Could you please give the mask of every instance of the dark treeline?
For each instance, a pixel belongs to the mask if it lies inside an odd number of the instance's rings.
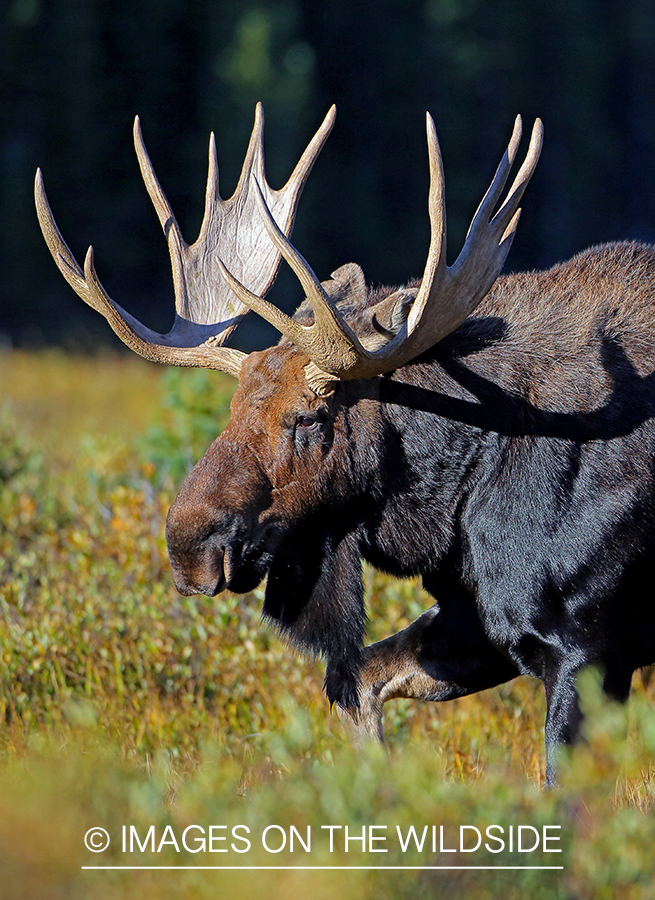
[[[132,117],[138,112],[153,164],[189,243],[196,238],[202,213],[208,133],[215,129],[224,197],[235,186],[258,99],[265,103],[268,176],[279,187],[332,102],[338,105],[337,125],[310,179],[301,204],[294,240],[322,278],[343,262],[359,261],[372,283],[398,283],[421,274],[428,243],[425,110],[435,117],[445,161],[451,259],[508,140],[515,113],[522,113],[527,131],[537,114],[545,120],[545,151],[524,203],[524,215],[510,259],[512,269],[546,266],[596,242],[625,238],[655,241],[655,4],[650,0],[353,0],[346,2],[289,0],[3,0],[0,33],[0,261],[1,265],[0,332],[14,343],[58,343],[87,347],[98,337],[107,341],[107,326],[78,300],[56,271],[36,226],[32,196],[33,173],[40,164],[58,223],[78,260],[93,242],[99,274],[112,297],[154,327],[167,330],[172,321],[172,287],[165,243],[139,175],[131,140]],[[294,282],[287,282],[294,301],[298,299]]]

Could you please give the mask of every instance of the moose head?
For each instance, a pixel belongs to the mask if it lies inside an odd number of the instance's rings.
[[[91,246],[81,269],[60,234],[49,207],[40,170],[36,179],[36,206],[43,234],[59,270],[81,298],[105,317],[114,331],[129,347],[151,361],[219,369],[238,379],[229,425],[190,474],[169,514],[167,537],[173,573],[179,592],[213,595],[226,588],[242,593],[253,588],[267,575],[282,537],[321,505],[347,493],[344,471],[347,434],[343,385],[348,382],[367,383],[400,368],[435,346],[469,316],[496,280],[508,255],[520,216],[519,203],[537,163],[542,143],[542,123],[536,121],[527,155],[502,203],[501,198],[521,140],[521,119],[517,117],[509,145],[470,226],[463,249],[451,267],[447,265],[443,163],[432,116],[426,116],[430,182],[428,206],[432,233],[423,277],[420,283],[392,291],[370,292],[360,267],[348,263],[322,284],[289,239],[301,191],[336,118],[333,106],[305,151],[286,185],[279,192],[270,188],[264,174],[263,109],[259,106],[237,189],[228,201],[220,197],[214,135],[210,140],[205,209],[199,238],[187,246],[145,150],[138,117],[134,129],[135,146],[143,178],[169,244],[175,291],[175,321],[169,334],[159,335],[132,317],[107,295],[96,274]],[[248,355],[225,345],[248,310],[255,311],[284,335],[278,347]],[[286,259],[307,296],[300,313],[292,319],[263,298],[276,276],[281,258]]]

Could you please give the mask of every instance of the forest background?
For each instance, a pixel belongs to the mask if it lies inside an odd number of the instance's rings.
[[[64,236],[78,258],[93,243],[100,276],[112,297],[154,328],[168,330],[172,321],[172,293],[166,247],[139,175],[131,138],[132,119],[138,113],[154,167],[189,242],[195,241],[201,220],[209,131],[216,132],[223,196],[231,194],[241,166],[257,100],[265,104],[268,181],[279,188],[332,102],[338,106],[338,121],[301,201],[294,240],[321,278],[348,260],[361,264],[371,283],[402,283],[422,273],[428,242],[425,110],[434,115],[444,155],[452,259],[510,134],[514,116],[521,112],[527,129],[538,115],[545,123],[545,150],[524,204],[524,217],[508,264],[513,270],[548,266],[593,243],[620,239],[655,240],[655,6],[648,0],[389,0],[338,2],[286,0],[2,0],[0,52],[0,333],[13,345],[60,344],[81,348],[110,340],[104,322],[82,305],[54,270],[33,216],[32,183],[36,166],[42,166],[51,203]],[[299,298],[294,284],[279,302],[293,306]]]

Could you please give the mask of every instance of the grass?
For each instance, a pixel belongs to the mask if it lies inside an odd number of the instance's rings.
[[[321,692],[322,664],[298,658],[259,622],[262,595],[180,598],[171,584],[164,539],[165,513],[185,472],[226,422],[232,384],[219,373],[159,369],[130,357],[71,358],[53,353],[0,355],[0,680],[0,895],[4,898],[202,898],[233,890],[243,897],[306,890],[313,897],[463,897],[652,898],[654,829],[652,763],[655,753],[654,685],[637,675],[629,711],[601,702],[592,676],[583,687],[590,716],[586,742],[564,763],[562,789],[544,794],[542,738],[544,707],[541,686],[528,678],[443,706],[392,701],[385,716],[389,756],[372,747],[356,756]],[[460,826],[560,825],[562,854],[464,853],[400,851],[395,828],[444,826],[447,841],[457,841]],[[88,872],[87,865],[463,865],[563,864],[563,871],[416,871]],[[407,625],[430,602],[418,585],[367,572],[371,641]],[[260,838],[269,825],[271,838],[311,832],[312,850],[266,852]],[[385,855],[342,840],[346,825],[355,837],[373,825],[387,838]],[[176,850],[186,827],[198,839],[215,827],[215,845],[228,853]],[[95,825],[105,827],[113,840],[107,853],[93,854],[84,847],[84,833]],[[239,823],[250,828],[251,848],[245,855],[218,840]],[[129,854],[121,850],[122,826],[133,827],[146,849]],[[331,854],[324,825],[341,825]]]

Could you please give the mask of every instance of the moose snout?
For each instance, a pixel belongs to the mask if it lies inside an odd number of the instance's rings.
[[[214,512],[213,516],[188,515],[187,510],[173,504],[169,513],[166,530],[170,564],[176,588],[183,595],[203,594],[212,597],[226,589],[239,593],[246,593],[254,589],[265,576],[272,561],[271,537],[262,544],[262,536],[269,534],[266,529],[254,534],[238,513],[223,510]]]
[[[185,596],[201,594],[211,597],[221,592],[226,586],[227,579],[225,571],[225,549],[220,546],[205,547],[200,553],[191,554],[187,553],[180,557],[169,549],[169,556],[174,583],[179,593]]]
[[[226,588],[230,570],[229,558],[230,530],[229,523],[217,521],[216,510],[196,511],[196,515],[189,515],[188,507],[176,501],[169,511],[166,528],[166,534],[170,564],[175,585],[179,593],[185,596],[196,594],[214,596]]]

